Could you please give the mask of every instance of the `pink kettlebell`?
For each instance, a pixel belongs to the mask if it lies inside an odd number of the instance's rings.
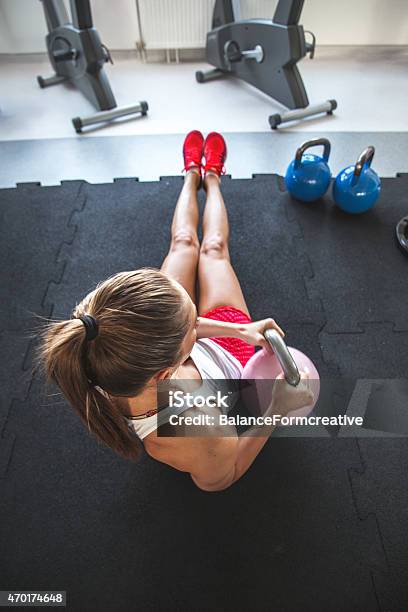
[[[274,381],[278,375],[283,373],[286,381],[293,386],[297,386],[301,380],[299,370],[303,371],[307,369],[309,373],[310,387],[314,397],[311,404],[291,412],[286,416],[307,416],[313,409],[318,399],[320,391],[320,380],[318,372],[312,361],[300,351],[292,347],[288,347],[278,332],[269,328],[265,333],[265,337],[273,349],[273,354],[268,353],[265,349],[256,352],[247,363],[243,370],[242,379],[254,380],[255,384],[243,388],[241,394],[249,412],[263,414],[270,405]],[[269,384],[260,381],[271,381]]]

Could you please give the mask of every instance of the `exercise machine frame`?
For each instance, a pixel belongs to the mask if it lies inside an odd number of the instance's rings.
[[[104,64],[108,61],[113,63],[109,51],[101,41],[98,31],[94,28],[89,0],[70,0],[71,20],[63,0],[40,0],[43,6],[48,30],[46,38],[47,49],[50,61],[55,72],[53,76],[46,78],[38,76],[37,80],[41,88],[69,81],[100,111],[90,116],[73,118],[72,122],[77,133],[81,132],[83,127],[99,123],[111,121],[117,118],[137,113],[143,116],[147,114],[148,106],[147,101],[141,101],[133,105],[122,107],[118,107],[107,76],[104,70]]]
[[[279,0],[273,20],[261,19],[240,20],[240,0],[216,0],[214,8],[211,31],[207,34],[206,59],[215,68],[205,72],[201,71],[196,72],[196,81],[202,83],[228,75],[232,75],[246,81],[288,108],[288,112],[272,114],[269,118],[271,129],[276,129],[280,124],[322,113],[332,114],[337,106],[336,100],[328,100],[320,104],[310,105],[302,78],[296,63],[308,54],[313,58],[315,49],[315,36],[310,32],[313,41],[307,44],[304,30],[299,21],[305,0]]]

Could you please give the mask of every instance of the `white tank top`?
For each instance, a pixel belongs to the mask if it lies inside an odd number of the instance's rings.
[[[233,380],[240,379],[242,374],[243,368],[240,362],[230,353],[218,344],[210,339],[200,339],[194,345],[190,355],[203,380],[209,381],[218,379]],[[134,430],[141,440],[157,429],[158,424],[162,424],[168,422],[170,415],[178,414],[187,409],[183,406],[180,410],[173,407],[160,410],[160,417],[156,414],[152,416],[137,420],[127,419],[129,427]],[[239,398],[235,397],[234,402]],[[212,383],[207,382],[207,385]]]

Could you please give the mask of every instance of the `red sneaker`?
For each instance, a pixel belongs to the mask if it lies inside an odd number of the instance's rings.
[[[227,156],[227,147],[223,137],[220,133],[212,132],[207,135],[204,145],[204,154],[205,160],[204,173],[206,173],[210,170],[214,172],[219,176],[226,173],[224,163]]]
[[[188,133],[185,139],[183,146],[183,150],[184,166],[183,171],[186,171],[193,167],[197,167],[201,176],[204,138],[201,132],[197,130],[195,130]]]

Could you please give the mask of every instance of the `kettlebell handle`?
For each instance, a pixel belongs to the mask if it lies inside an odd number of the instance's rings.
[[[323,157],[324,161],[327,162],[329,158],[331,147],[329,140],[325,138],[316,138],[311,140],[304,143],[297,149],[295,157],[295,168],[298,168],[301,163],[302,157],[306,150],[312,147],[317,146],[324,146]]]
[[[278,332],[272,329],[267,329],[264,334],[266,339],[272,348],[277,358],[282,369],[287,383],[296,387],[300,381],[300,376],[298,368],[291,354],[290,353],[286,344]]]
[[[373,157],[374,157],[375,151],[374,146],[368,146],[360,155],[355,165],[354,174],[355,177],[359,177],[366,163],[370,168]]]
[[[398,242],[400,246],[407,255],[408,251],[408,216],[401,218],[396,227],[396,235]]]

